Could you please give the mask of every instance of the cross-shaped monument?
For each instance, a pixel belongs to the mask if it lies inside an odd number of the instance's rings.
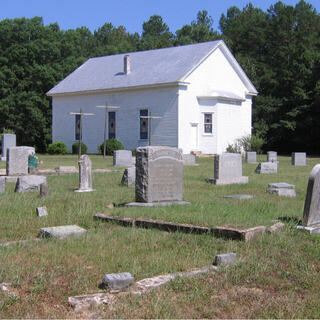
[[[151,115],[147,116],[140,116],[141,119],[150,119],[149,124],[149,146],[153,145],[152,144],[152,119],[159,119],[163,117],[157,116],[152,116],[152,115],[151,111],[149,114]]]
[[[106,152],[106,138],[107,124],[107,120],[108,110],[117,109],[121,108],[118,106],[108,106],[108,104],[106,101],[106,105],[102,106],[95,106],[98,108],[104,108],[105,110],[105,117],[104,134],[104,145],[103,154],[103,158],[105,158]]]
[[[82,116],[91,116],[95,114],[93,113],[84,113],[82,110],[82,108],[80,108],[80,112],[71,112],[68,114],[73,115],[80,115],[79,126],[79,138],[78,155],[79,160],[81,156],[81,151],[82,135]]]

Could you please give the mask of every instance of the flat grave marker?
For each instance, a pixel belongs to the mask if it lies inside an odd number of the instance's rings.
[[[75,236],[79,236],[83,235],[87,233],[87,230],[80,227],[76,225],[67,225],[65,226],[61,226],[42,228],[40,229],[40,233],[39,237],[42,238],[53,238],[64,239],[68,237]]]

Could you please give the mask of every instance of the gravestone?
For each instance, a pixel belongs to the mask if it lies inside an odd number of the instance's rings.
[[[246,152],[246,163],[252,164],[256,164],[257,162],[257,153],[255,152]]]
[[[79,160],[78,162],[79,166],[79,189],[75,190],[75,192],[89,192],[94,191],[92,188],[92,164],[90,158],[86,155],[82,155]]]
[[[136,160],[136,179],[135,190],[136,202],[125,205],[128,206],[146,206],[157,203],[160,204],[190,204],[187,202],[182,201],[183,197],[183,167],[182,154],[179,149],[165,146],[150,146],[146,147],[141,147],[137,149]]]
[[[320,228],[320,164],[317,164],[312,170],[310,174],[308,184],[307,191],[304,208],[303,219],[303,225],[306,227],[316,228]]]
[[[198,164],[196,164],[196,156],[193,154],[183,154],[183,165],[188,166],[198,166]]]
[[[122,177],[121,184],[128,187],[133,186],[135,186],[136,174],[136,167],[134,166],[125,169]]]
[[[261,162],[257,167],[255,170],[255,173],[260,174],[268,174],[277,173],[278,165],[278,163],[276,162]]]
[[[269,151],[268,153],[267,151],[267,162],[277,162],[277,152],[273,151]]]
[[[1,160],[6,161],[7,153],[7,149],[11,147],[15,147],[16,145],[16,135],[14,134],[4,134],[6,133],[2,134],[2,151]]]
[[[76,225],[68,225],[66,226],[61,226],[53,227],[41,228],[40,231],[39,237],[42,238],[53,238],[64,239],[71,236],[79,236],[83,235],[88,231]]]
[[[45,184],[47,183],[44,183],[40,184],[40,197],[43,198],[48,196],[49,194],[49,189],[47,185]]]
[[[132,155],[132,151],[128,150],[115,150],[113,156],[113,165],[116,166],[132,166],[134,163]]]
[[[302,152],[294,152],[292,153],[291,162],[293,166],[305,166],[306,164],[306,153]]]
[[[20,193],[21,192],[39,192],[40,190],[40,185],[42,184],[46,184],[46,178],[45,176],[33,175],[27,175],[29,176],[24,176],[18,177],[16,184],[15,191],[16,192]]]
[[[77,170],[75,166],[58,166],[60,167],[56,167],[55,170],[58,174],[62,174],[75,173],[77,172]]]
[[[0,193],[4,193],[5,191],[5,184],[6,180],[5,177],[0,177]]]
[[[44,206],[45,207],[37,207],[36,209],[36,213],[38,217],[48,216],[46,215],[48,215],[47,210],[48,209]]]
[[[267,192],[271,194],[275,194],[279,196],[292,197],[296,197],[296,194],[295,185],[290,184],[283,182],[279,182],[281,183],[272,183],[268,184],[268,187]]]
[[[232,199],[241,200],[245,200],[252,199],[253,197],[252,195],[244,194],[236,194],[234,195],[230,195],[222,196],[222,198]]]
[[[6,168],[6,174],[7,176],[14,175],[27,175],[28,173],[28,165],[29,149],[25,147],[11,147],[7,149]]]
[[[233,264],[237,262],[237,254],[232,252],[233,253],[222,254],[216,255],[213,262],[214,265],[228,265]]]
[[[214,178],[206,179],[207,182],[216,184],[217,185],[240,184],[244,184],[248,183],[248,177],[242,175],[242,158],[240,154],[236,153],[223,153],[220,155],[216,155],[214,161]]]
[[[134,282],[134,277],[128,272],[123,272],[125,273],[109,274],[105,274],[101,283],[100,288],[115,290],[122,290],[127,288],[131,286]]]

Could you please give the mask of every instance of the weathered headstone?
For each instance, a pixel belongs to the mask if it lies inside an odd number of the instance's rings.
[[[269,151],[268,153],[267,151],[267,162],[277,162],[277,152],[273,151]]]
[[[196,166],[199,164],[196,164],[196,156],[193,154],[183,154],[183,165],[188,166]]]
[[[43,198],[48,196],[49,194],[49,189],[47,185],[45,184],[47,183],[44,183],[40,184],[40,197]]]
[[[11,147],[15,147],[16,145],[16,135],[14,134],[4,134],[6,133],[2,134],[2,154],[1,159],[2,161],[6,161],[7,153],[7,149]]]
[[[75,190],[75,192],[89,192],[94,191],[92,188],[92,164],[90,158],[86,155],[82,155],[78,161],[79,165],[79,189]]]
[[[36,209],[36,213],[38,217],[48,216],[46,215],[48,215],[47,210],[48,209],[44,206],[45,207],[37,207]]]
[[[28,173],[28,165],[29,149],[28,149],[24,147],[11,147],[7,149],[6,168],[6,174],[7,176],[14,175],[27,175]]]
[[[295,185],[290,184],[283,182],[279,182],[281,183],[272,183],[268,184],[268,187],[267,192],[271,194],[275,194],[279,196],[292,197],[296,197],[296,194]]]
[[[113,156],[113,165],[116,166],[132,166],[134,162],[133,159],[132,155],[132,151],[128,150],[115,150]]]
[[[46,178],[45,176],[33,175],[27,175],[29,176],[24,176],[18,177],[15,189],[15,192],[39,192],[40,190],[40,185],[42,184],[46,184]]]
[[[220,155],[216,155],[214,161],[214,178],[206,179],[207,182],[216,184],[217,185],[240,184],[244,184],[248,183],[248,176],[242,176],[242,158],[240,154],[236,153],[223,153]]]
[[[0,177],[0,193],[4,193],[5,191],[5,184],[6,180],[5,177]]]
[[[306,153],[302,152],[293,152],[292,155],[291,162],[293,166],[305,166],[306,164]]]
[[[128,187],[133,186],[135,186],[136,174],[136,167],[134,166],[125,169],[122,177],[121,184]]]
[[[80,236],[86,233],[88,231],[76,225],[68,225],[66,226],[61,226],[53,227],[41,228],[40,231],[39,237],[42,238],[50,238],[50,237],[54,238],[63,239],[72,236]]]
[[[257,162],[257,153],[255,152],[246,152],[246,163],[252,164],[256,164]]]
[[[136,202],[134,203],[127,204],[127,206],[134,206],[146,204],[164,203],[177,204],[190,204],[187,202],[182,201],[183,195],[183,168],[182,153],[176,148],[161,146],[150,146],[146,147],[141,147],[137,149],[136,160],[136,181],[135,188]]]
[[[277,173],[278,165],[278,163],[276,162],[261,162],[257,167],[255,170],[255,173],[262,174],[268,174]]]
[[[304,208],[303,221],[304,226],[309,227],[316,227],[320,228],[320,164],[317,164],[312,170],[310,174],[308,184],[307,191]]]
[[[123,290],[131,286],[134,282],[134,277],[128,272],[123,272],[125,273],[109,274],[105,274],[103,278],[102,282],[100,286],[102,288],[114,290]]]

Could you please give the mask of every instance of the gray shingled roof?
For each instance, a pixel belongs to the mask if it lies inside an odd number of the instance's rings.
[[[93,58],[89,59],[72,73],[50,90],[47,95],[51,95],[80,92],[85,91],[95,91],[135,87],[166,84],[179,81],[190,71],[204,58],[223,41],[220,40],[196,44],[153,50],[129,53],[131,62],[131,73],[127,75],[123,73],[123,62],[125,54],[120,54]]]

